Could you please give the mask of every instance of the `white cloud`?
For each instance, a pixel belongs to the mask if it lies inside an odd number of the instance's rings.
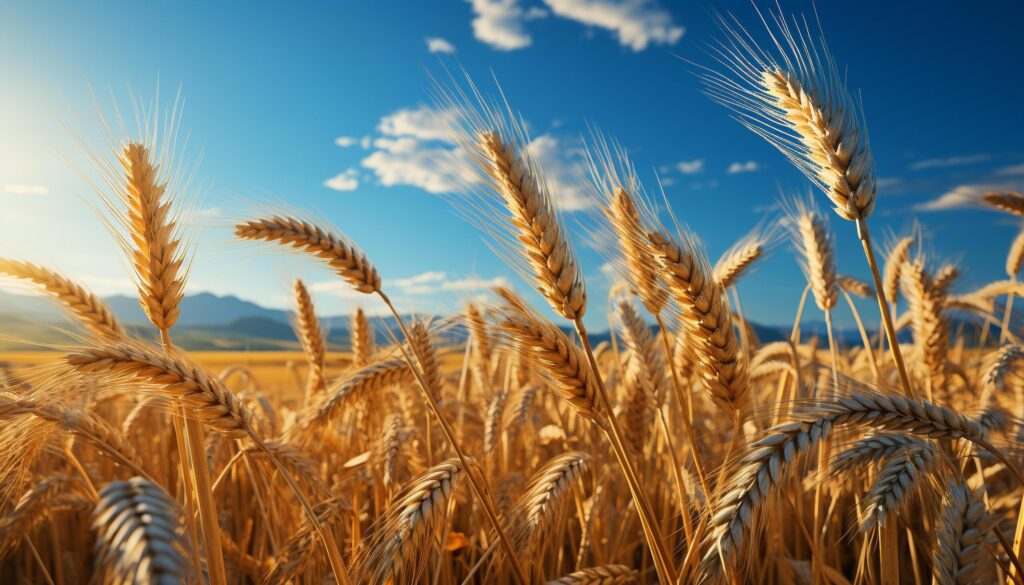
[[[448,291],[469,291],[485,289],[489,289],[500,286],[509,288],[511,284],[507,278],[498,276],[490,279],[485,279],[477,277],[470,277],[446,281],[441,286],[442,289]]]
[[[894,187],[903,184],[903,179],[899,177],[879,177],[876,182],[877,188],[885,188]]]
[[[372,140],[371,136],[367,135],[368,136],[363,136],[360,140],[360,145],[363,150],[369,150],[372,145]]]
[[[532,44],[532,37],[523,30],[523,21],[527,15],[523,11],[517,0],[470,0],[475,17],[472,22],[474,34],[477,39],[501,50],[509,51],[524,48]]]
[[[439,271],[430,271],[412,277],[390,281],[394,285],[399,287],[404,294],[421,296],[451,293],[459,293],[490,289],[499,286],[510,286],[509,280],[501,276],[488,279],[472,276],[452,279],[448,277],[447,273]]]
[[[593,202],[580,187],[585,181],[585,165],[579,154],[578,150],[564,147],[556,137],[547,134],[543,134],[533,139],[526,147],[528,154],[536,158],[539,162],[554,202],[561,209],[572,211],[584,209],[591,206]]]
[[[360,161],[362,166],[373,171],[379,184],[386,186],[413,186],[435,194],[459,192],[471,188],[481,180],[469,153],[456,144],[450,131],[455,113],[421,106],[415,109],[402,109],[383,117],[378,125],[380,135],[372,140],[371,153]],[[585,165],[580,149],[564,145],[561,139],[549,134],[542,134],[534,138],[524,150],[540,162],[555,204],[564,209],[577,210],[590,206],[592,202],[581,187],[585,183]]]
[[[1012,190],[1019,186],[1009,185],[990,185],[977,184],[973,185],[960,185],[937,198],[914,206],[915,211],[941,211],[960,208],[975,207],[983,195],[991,191]]]
[[[675,167],[681,174],[695,174],[703,171],[705,162],[702,158],[690,161],[681,161],[676,164]]]
[[[447,193],[457,190],[460,184],[474,177],[469,166],[470,162],[463,149],[423,142],[410,137],[392,139],[380,138],[373,142],[377,149],[361,161],[362,166],[373,171],[380,183],[385,186],[414,186],[434,194]]]
[[[358,143],[358,138],[346,136],[342,136],[335,139],[335,144],[343,148],[347,148],[352,146]]]
[[[1024,175],[1024,164],[1020,164],[1006,167],[1004,167],[998,170],[998,175]]]
[[[443,38],[437,37],[427,37],[425,40],[429,52],[433,53],[454,54],[456,51],[455,47],[450,42]]]
[[[350,284],[339,280],[329,280],[331,281],[320,282],[311,284],[309,288],[313,293],[324,294],[347,300],[364,300],[368,299],[368,295],[355,290]]]
[[[950,167],[967,165],[985,161],[989,159],[990,155],[986,153],[978,153],[980,154],[954,156],[945,158],[936,158],[917,161],[910,165],[910,170],[920,170],[924,169]]]
[[[196,218],[207,218],[205,219],[217,218],[222,216],[222,212],[221,208],[217,207],[209,207],[196,210],[194,214]]]
[[[550,14],[542,8],[534,6],[528,9],[525,15],[525,20],[533,20],[545,18]]]
[[[329,188],[338,191],[353,191],[357,189],[359,184],[358,177],[358,169],[350,168],[335,176],[325,181],[324,185]]]
[[[727,169],[727,174],[737,174],[757,171],[760,167],[756,161],[751,160],[744,162],[735,162],[729,165]]]
[[[7,184],[3,187],[5,192],[16,195],[45,195],[49,193],[48,186],[40,184]]]
[[[590,26],[601,28],[615,32],[619,42],[635,51],[642,51],[650,44],[674,44],[683,36],[685,29],[674,24],[671,15],[652,0],[629,0],[624,2],[611,0],[544,0],[554,14]]]
[[[436,110],[423,105],[415,109],[402,109],[381,119],[377,129],[384,135],[391,136],[411,137],[420,140],[429,141],[433,140],[450,143],[454,143],[451,128],[454,121],[455,112],[447,110]]]
[[[444,281],[447,276],[445,272],[437,271],[430,271],[402,279],[396,279],[391,282],[396,286],[402,288],[407,288],[419,285]]]

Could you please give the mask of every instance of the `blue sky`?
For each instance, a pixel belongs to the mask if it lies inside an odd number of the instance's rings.
[[[287,306],[288,279],[299,275],[311,283],[323,313],[346,313],[357,300],[314,264],[233,244],[218,225],[238,208],[238,198],[271,197],[321,213],[359,243],[376,263],[403,309],[448,312],[496,281],[524,286],[438,192],[448,187],[429,160],[430,151],[452,148],[436,134],[427,72],[440,73],[440,62],[463,67],[491,94],[493,71],[513,107],[527,118],[536,147],[573,208],[577,139],[590,122],[626,146],[650,191],[660,175],[675,213],[704,239],[712,260],[763,217],[780,192],[805,192],[809,184],[779,154],[702,95],[692,67],[676,56],[708,62],[700,47],[717,36],[711,10],[730,10],[751,27],[757,25],[751,3],[583,0],[223,2],[46,2],[5,0],[0,6],[0,188],[0,255],[47,262],[105,294],[132,290],[117,249],[88,204],[97,198],[74,169],[88,162],[67,128],[94,133],[98,124],[89,86],[107,108],[112,95],[124,106],[132,94],[153,97],[159,77],[161,99],[171,99],[179,83],[187,100],[182,128],[191,132],[190,156],[204,155],[197,176],[203,188],[200,208],[212,227],[198,232],[190,290],[232,294],[270,306]],[[863,98],[880,180],[879,204],[871,223],[876,236],[906,228],[917,216],[931,237],[929,247],[939,258],[962,262],[964,291],[1001,275],[1004,251],[1019,226],[996,214],[973,208],[970,200],[988,186],[1024,189],[1024,81],[1019,33],[1024,4],[992,1],[911,3],[865,1],[855,11],[840,3],[819,2],[818,13],[833,53]],[[774,324],[790,321],[802,286],[798,265],[786,244],[740,284],[744,311],[755,320]],[[835,220],[839,271],[864,278],[867,271],[851,225]],[[577,240],[593,298],[590,326],[604,327],[602,258]],[[813,14],[811,2],[782,2],[784,12]]]

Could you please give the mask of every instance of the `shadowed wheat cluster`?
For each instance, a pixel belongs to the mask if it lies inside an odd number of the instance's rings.
[[[466,305],[460,315],[425,321],[400,314],[389,297],[387,275],[352,241],[333,227],[289,213],[267,212],[236,222],[234,236],[255,246],[286,248],[319,264],[392,315],[394,328],[376,332],[362,309],[352,315],[349,352],[335,360],[305,284],[294,281],[294,329],[305,355],[302,393],[280,388],[238,364],[215,372],[175,346],[174,331],[193,253],[175,146],[152,125],[98,154],[102,207],[131,269],[154,335],[130,335],[103,301],[82,286],[29,260],[0,259],[0,273],[46,292],[84,328],[75,346],[58,348],[49,364],[0,372],[0,580],[11,583],[375,583],[622,584],[627,583],[912,584],[1022,583],[1024,464],[1020,449],[1024,396],[1013,307],[1024,250],[1024,230],[1006,249],[1006,277],[965,295],[950,292],[960,269],[927,254],[928,243],[917,228],[880,246],[869,229],[878,184],[863,111],[821,38],[801,19],[767,14],[764,44],[730,18],[698,73],[709,96],[782,152],[821,193],[784,199],[777,229],[755,228],[712,264],[695,233],[678,223],[690,210],[657,205],[647,196],[624,150],[595,133],[589,142],[589,190],[597,205],[578,231],[565,222],[521,121],[502,102],[485,99],[470,82],[438,85],[438,101],[452,113],[450,129],[472,171],[462,174],[457,204],[552,311],[539,311],[509,287]],[[787,237],[808,281],[788,340],[763,343],[741,314],[742,277]],[[619,278],[607,300],[591,297],[574,247],[585,242],[605,251]],[[842,274],[835,258],[836,246],[862,247],[870,283]],[[832,327],[835,311],[852,311],[861,343],[839,348]],[[989,193],[983,203],[1014,216],[1024,215],[1024,195]],[[608,308],[611,338],[594,344],[582,317]],[[803,314],[821,311],[828,326],[822,338],[801,336]],[[877,299],[878,314],[859,315],[853,296]]]

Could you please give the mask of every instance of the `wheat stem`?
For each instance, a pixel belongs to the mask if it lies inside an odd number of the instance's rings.
[[[862,244],[872,277],[881,315],[889,345],[892,358],[896,366],[904,393],[913,400],[918,400],[918,396],[910,381],[899,345],[883,287],[884,287],[876,260],[866,219],[859,217],[856,221],[858,236]]]
[[[616,417],[613,412],[611,402],[605,389],[603,380],[591,347],[585,326],[578,316],[573,322],[582,344],[597,383],[597,394],[607,414],[608,425],[606,432],[626,480],[650,546],[652,555],[661,578],[664,582],[671,583],[675,582],[677,575],[664,543],[660,528],[641,485],[635,469],[628,455]]]

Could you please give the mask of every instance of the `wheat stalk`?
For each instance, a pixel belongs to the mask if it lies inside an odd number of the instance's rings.
[[[532,279],[537,290],[544,296],[555,311],[566,319],[574,320],[583,316],[586,309],[586,293],[581,268],[557,220],[557,214],[545,185],[538,175],[535,160],[520,158],[514,145],[505,140],[494,130],[480,133],[477,137],[477,148],[474,155],[480,158],[479,164],[485,171],[495,192],[499,195],[508,213],[508,224],[532,273]]]

